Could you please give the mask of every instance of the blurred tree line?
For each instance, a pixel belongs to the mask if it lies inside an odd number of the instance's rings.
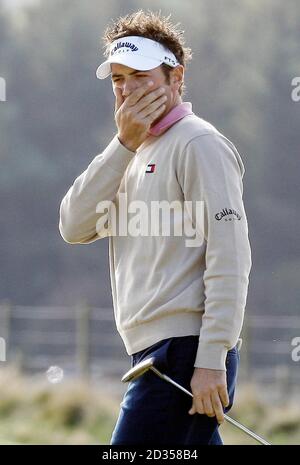
[[[7,102],[0,102],[0,130],[1,266],[0,299],[7,298],[20,305],[72,305],[82,298],[92,305],[112,305],[108,265],[108,243],[106,238],[87,247],[67,245],[61,238],[58,227],[60,201],[72,182],[106,146],[115,134],[114,101],[110,80],[98,81],[94,72],[103,58],[101,37],[105,27],[113,19],[141,8],[172,14],[171,19],[185,30],[186,44],[193,49],[193,59],[185,73],[187,92],[183,100],[192,102],[194,112],[209,121],[234,142],[242,156],[246,170],[244,181],[244,200],[248,218],[253,264],[249,287],[248,306],[256,314],[280,313],[294,314],[299,311],[300,292],[299,287],[300,265],[298,204],[300,196],[299,182],[300,104],[291,99],[293,77],[300,75],[300,10],[298,0],[247,0],[205,1],[193,0],[185,3],[177,1],[116,1],[42,0],[37,4],[7,11],[0,0],[0,76],[6,80]]]

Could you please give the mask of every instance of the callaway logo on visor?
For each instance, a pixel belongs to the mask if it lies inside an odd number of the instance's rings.
[[[120,50],[120,48],[125,47],[131,49],[131,51],[138,51],[138,47],[137,47],[133,44],[129,42],[120,42],[122,43],[118,43],[111,51],[110,54],[113,55],[117,52],[120,53],[122,51],[127,51],[125,50]]]
[[[96,74],[99,79],[103,79],[107,77],[111,74],[111,63],[121,64],[132,68],[136,70],[144,71],[153,69],[165,63],[172,67],[174,67],[180,64],[173,53],[166,47],[160,43],[144,37],[136,36],[130,36],[118,39],[111,44],[110,47],[109,58],[98,67]]]

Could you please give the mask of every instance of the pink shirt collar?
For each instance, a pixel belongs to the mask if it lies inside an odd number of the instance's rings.
[[[176,106],[161,120],[151,128],[148,132],[148,134],[154,136],[158,136],[165,132],[166,130],[176,122],[183,118],[184,116],[193,114],[192,107],[192,102],[183,102]]]

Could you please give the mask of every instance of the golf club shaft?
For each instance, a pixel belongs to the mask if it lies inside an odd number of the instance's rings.
[[[270,443],[269,443],[259,436],[235,420],[228,416],[229,415],[224,414],[224,418],[230,423],[240,429],[263,445],[270,445]],[[153,366],[150,369],[154,372],[160,377],[166,381],[172,384],[184,392],[194,398],[193,394],[182,386],[177,383],[172,379],[166,375],[162,373]]]

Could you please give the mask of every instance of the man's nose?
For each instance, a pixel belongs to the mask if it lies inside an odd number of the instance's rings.
[[[125,82],[122,89],[123,97],[127,98],[137,87],[135,84],[127,82],[126,84]]]

